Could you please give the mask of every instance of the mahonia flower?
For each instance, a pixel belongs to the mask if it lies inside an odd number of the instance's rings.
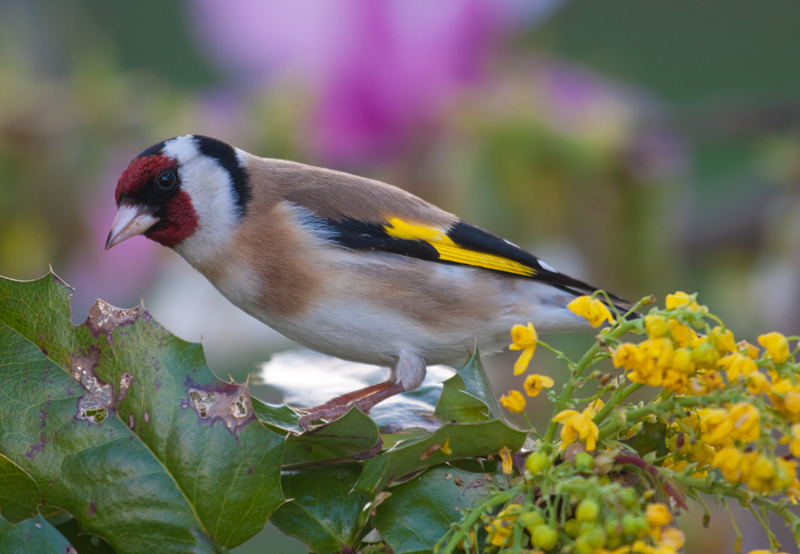
[[[599,327],[604,321],[608,321],[612,325],[614,322],[613,316],[604,303],[597,299],[585,295],[577,298],[568,304],[568,309],[574,313],[588,320],[593,327]]]
[[[526,401],[524,396],[518,390],[511,390],[507,395],[503,395],[499,400],[502,405],[512,413],[520,413],[525,409]]]
[[[770,391],[770,384],[764,374],[758,371],[751,373],[747,376],[747,392],[754,396],[763,393]]]
[[[722,358],[718,362],[721,368],[725,370],[729,381],[734,382],[738,380],[740,376],[748,376],[752,373],[759,370],[753,359],[748,356],[737,352],[728,355]]]
[[[484,527],[488,534],[487,541],[494,546],[503,546],[509,538],[514,528],[518,516],[522,509],[522,506],[518,504],[509,504],[506,508],[501,511],[497,515],[489,524]]]
[[[688,377],[686,374],[679,371],[669,370],[664,374],[662,385],[665,390],[677,394],[683,394],[687,393]]]
[[[526,378],[523,385],[528,396],[535,397],[540,393],[543,388],[549,388],[553,387],[554,383],[553,379],[547,376],[537,374],[533,374]]]
[[[673,527],[667,527],[661,530],[661,535],[658,545],[670,548],[675,551],[681,550],[685,543],[685,534],[680,529]]]
[[[667,323],[672,337],[678,347],[685,347],[690,345],[690,341],[697,338],[697,334],[694,330],[674,319],[670,319]]]
[[[645,516],[648,523],[651,527],[662,527],[668,525],[672,520],[672,516],[667,505],[660,503],[651,503],[646,508]]]
[[[728,412],[721,408],[701,408],[696,411],[700,419],[700,435],[704,441],[713,446],[725,443],[730,442],[730,435],[733,429],[733,424],[730,419]]]
[[[599,436],[599,429],[596,424],[592,421],[596,413],[594,409],[590,407],[585,409],[580,413],[575,410],[564,410],[558,413],[552,420],[563,425],[561,432],[562,450],[577,438],[585,442],[587,451],[593,451],[596,447],[596,442]]]
[[[657,315],[649,315],[644,318],[646,333],[652,338],[659,338],[664,337],[669,333],[669,329],[667,321],[663,316]]]
[[[721,326],[717,326],[712,329],[710,336],[710,340],[717,349],[720,355],[735,352],[737,348],[733,332],[728,329],[723,330]]]
[[[623,343],[615,349],[612,355],[612,361],[615,368],[623,367],[628,370],[633,369],[639,362],[637,357],[638,349],[636,345],[631,343]]]
[[[792,423],[796,423],[800,422],[800,385],[793,384],[790,380],[777,377],[777,375],[772,375],[773,379],[772,384],[767,392],[767,395],[775,410]]]
[[[800,458],[800,424],[794,424],[791,428],[791,442],[789,442],[789,449],[792,455],[796,457],[796,458]]]
[[[699,304],[695,301],[691,301],[690,305],[691,296],[681,291],[677,291],[676,293],[667,295],[665,302],[666,310],[673,310],[679,307],[687,305],[694,311],[700,310],[701,308]]]
[[[695,370],[695,366],[691,356],[691,350],[688,348],[678,348],[674,353],[671,369],[686,375],[691,375]]]
[[[744,442],[753,442],[759,439],[761,435],[760,414],[759,410],[753,405],[746,403],[738,403],[730,408],[729,415],[733,428],[731,435],[734,440],[741,440]]]
[[[513,463],[510,449],[505,445],[499,452],[501,458],[502,464],[502,469],[503,473],[507,475],[511,474],[513,467]]]
[[[719,358],[719,353],[715,346],[709,342],[707,337],[699,337],[696,341],[692,341],[692,359],[698,368],[703,369],[716,369]]]
[[[449,436],[445,441],[445,443],[441,446],[440,450],[443,454],[447,455],[451,455],[452,454],[452,450],[449,445],[450,445],[450,441]]]
[[[711,466],[719,470],[725,479],[732,483],[738,483],[740,479],[740,466],[744,455],[735,447],[726,447],[715,454]]]
[[[514,325],[511,330],[512,343],[509,347],[510,350],[521,350],[523,351],[514,366],[514,374],[518,375],[524,372],[527,368],[533,356],[538,340],[538,335],[532,323],[530,321],[527,326],[519,325]]]
[[[789,348],[788,341],[783,334],[776,332],[765,334],[758,336],[758,341],[767,351],[772,359],[776,363],[782,363],[788,360],[789,356]]]

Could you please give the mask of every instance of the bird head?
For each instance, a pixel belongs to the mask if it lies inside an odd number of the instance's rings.
[[[198,135],[186,135],[173,138],[152,146],[137,156],[122,174],[117,184],[115,194],[118,210],[106,243],[108,249],[134,236],[141,234],[165,246],[175,249],[185,255],[193,251],[213,250],[227,241],[244,215],[250,196],[250,191],[244,153],[219,140]]]

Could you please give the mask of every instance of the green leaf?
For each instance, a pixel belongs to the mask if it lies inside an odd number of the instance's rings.
[[[290,435],[287,439],[283,461],[284,466],[294,464],[342,458],[365,458],[371,456],[378,450],[380,443],[380,433],[377,426],[370,417],[353,407],[343,416],[329,423],[315,428],[300,435]]]
[[[282,481],[285,494],[292,500],[282,505],[271,518],[272,523],[285,533],[296,537],[306,542],[315,554],[333,554],[358,545],[366,518],[360,517],[366,504],[371,501],[371,496],[353,489],[361,471],[361,464],[350,463],[306,468],[284,472]]]
[[[268,404],[254,397],[251,400],[256,417],[271,430],[284,435],[288,432],[300,433],[302,431],[298,423],[300,416],[289,406],[284,404],[279,406]]]
[[[0,551],[4,554],[77,554],[77,552],[63,536],[41,516],[37,516],[14,525],[0,516]]]
[[[461,375],[457,374],[444,382],[443,389],[434,413],[436,417],[443,421],[462,423],[474,423],[486,421],[491,419],[488,407],[481,399],[465,391],[465,382]]]
[[[477,347],[475,351],[464,367],[459,370],[458,375],[464,380],[464,386],[463,390],[481,401],[487,406],[492,419],[496,419],[503,420],[505,416],[501,407],[493,392],[491,385],[482,364]]]
[[[668,452],[666,444],[666,435],[667,433],[666,424],[659,422],[652,422],[644,421],[641,430],[631,437],[626,439],[620,440],[619,442],[628,446],[642,456],[652,453],[659,457],[667,456]]]
[[[70,517],[66,520],[57,524],[51,517],[47,519],[58,531],[63,536],[72,544],[79,554],[116,554],[116,552],[109,544],[98,537],[82,533],[79,524],[75,518]]]
[[[492,482],[487,480],[484,473],[475,473],[463,471],[446,465],[441,465],[427,471],[415,479],[392,488],[390,496],[376,507],[375,526],[395,554],[429,553],[434,545],[446,534],[452,524],[460,520],[464,509],[471,509],[492,491],[490,486]],[[500,475],[494,475],[494,480],[503,479]]]
[[[485,456],[498,453],[505,445],[515,452],[521,448],[526,438],[527,433],[512,428],[498,419],[486,423],[446,425],[434,433],[425,437],[398,442],[394,447],[365,461],[363,472],[355,488],[368,494],[376,492],[388,484],[402,480],[407,476],[428,467],[460,458]],[[452,454],[446,454],[440,449],[447,443]]]
[[[65,509],[77,519],[83,532],[103,537],[117,552],[210,552],[239,544],[258,532],[283,499],[280,489],[280,464],[285,440],[256,421],[247,387],[218,380],[206,365],[200,346],[179,340],[156,323],[143,308],[121,311],[98,300],[84,325],[72,326],[69,315],[69,288],[51,274],[31,283],[0,279],[0,451],[35,480],[46,504]]]
[[[0,514],[8,523],[15,524],[32,517],[38,515],[37,508],[42,502],[42,496],[37,483],[18,466],[4,456],[0,454]]]

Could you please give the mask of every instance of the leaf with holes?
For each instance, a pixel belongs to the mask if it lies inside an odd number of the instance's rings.
[[[280,488],[280,464],[285,439],[257,422],[247,387],[218,380],[206,365],[200,345],[184,342],[164,330],[142,307],[122,311],[98,300],[83,325],[70,324],[69,288],[52,274],[28,283],[0,278],[0,453],[24,471],[38,485],[43,503],[72,513],[84,533],[100,536],[119,553],[180,552],[213,552],[238,545],[259,531],[283,499]]]

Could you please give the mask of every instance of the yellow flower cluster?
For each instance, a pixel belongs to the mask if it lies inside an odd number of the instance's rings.
[[[800,484],[796,476],[797,462],[786,460],[782,458],[772,458],[756,451],[742,452],[734,447],[725,447],[715,455],[711,465],[719,470],[725,479],[732,483],[744,483],[753,491],[765,493],[773,493],[788,488],[790,499],[795,498],[800,490]]]
[[[647,338],[638,344],[622,343],[613,350],[612,359],[614,365],[627,371],[626,376],[630,381],[664,389],[678,396],[690,397],[706,395],[714,391],[738,391],[731,403],[707,404],[692,408],[670,427],[669,449],[672,454],[664,462],[664,466],[680,472],[690,463],[696,464],[699,475],[714,467],[731,483],[744,484],[755,492],[772,493],[787,489],[790,500],[796,501],[800,486],[797,476],[797,463],[772,455],[761,439],[770,435],[774,420],[796,423],[780,441],[788,444],[793,455],[800,456],[800,384],[790,370],[796,370],[788,339],[780,333],[769,333],[758,337],[758,342],[765,350],[764,354],[755,346],[745,341],[736,342],[732,332],[720,326],[704,327],[707,308],[699,305],[688,295],[680,292],[667,297],[666,306],[673,313],[655,313],[644,318],[644,328]],[[776,414],[764,422],[763,415],[768,412]],[[693,327],[703,330],[700,335]],[[766,404],[765,395],[771,406]]]
[[[612,360],[615,367],[621,367],[630,372],[626,376],[630,381],[656,387],[661,386],[674,394],[703,394],[723,388],[724,384],[718,370],[726,370],[729,379],[746,379],[758,369],[752,358],[748,357],[754,347],[743,341],[737,345],[732,332],[717,326],[706,336],[701,336],[688,326],[675,319],[668,319],[660,315],[645,316],[645,328],[649,338],[639,344],[623,343],[613,351]]]

